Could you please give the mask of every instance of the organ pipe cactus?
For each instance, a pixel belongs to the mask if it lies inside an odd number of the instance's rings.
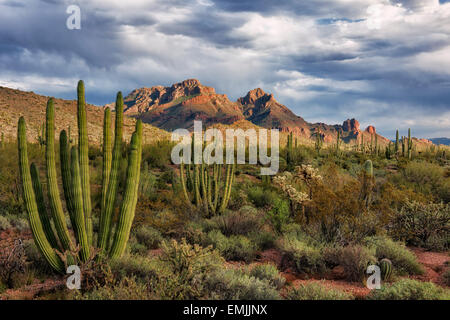
[[[68,252],[73,255],[70,260],[86,262],[95,251],[92,247],[93,239],[90,195],[88,151],[86,112],[83,84],[80,80],[78,87],[78,113],[79,145],[71,147],[66,131],[62,130],[60,134],[60,152],[61,172],[65,202],[74,233],[75,239],[71,239],[59,193],[55,163],[54,138],[55,133],[54,116],[54,103],[51,97],[48,102],[46,120],[46,174],[50,213],[46,209],[38,170],[35,164],[28,165],[25,118],[20,117],[18,127],[18,140],[19,164],[24,200],[33,237],[39,250],[53,269],[59,272],[64,272],[64,263],[60,257],[61,253]],[[105,255],[114,258],[122,255],[128,240],[137,202],[142,150],[142,124],[139,119],[136,124],[136,129],[131,139],[124,196],[120,207],[117,225],[113,223],[112,218],[118,183],[118,169],[122,153],[123,99],[119,92],[116,103],[115,149],[111,150],[111,112],[108,107],[105,111],[103,151],[102,194],[98,246]],[[53,230],[51,220],[55,226],[56,234]]]
[[[208,165],[202,162],[201,164],[188,165],[187,170],[184,163],[180,163],[180,182],[184,197],[186,202],[189,206],[193,205],[204,212],[205,216],[208,217],[218,214],[222,214],[227,207],[231,196],[232,185],[234,181],[235,163],[231,164],[214,164]]]

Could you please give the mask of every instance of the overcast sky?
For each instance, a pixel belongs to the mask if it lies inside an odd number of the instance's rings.
[[[235,100],[257,86],[274,94],[276,99],[310,122],[342,123],[347,118],[357,118],[364,128],[370,124],[375,125],[379,133],[392,138],[397,127],[405,134],[409,126],[417,137],[450,137],[450,2],[435,0],[209,0],[105,0],[0,0],[0,85],[32,91],[41,94],[74,99],[77,79],[85,79],[88,102],[100,105],[113,101],[117,90],[122,90],[125,95],[135,88],[168,85],[189,78],[194,78]],[[81,8],[81,30],[68,30],[66,8],[73,3]]]

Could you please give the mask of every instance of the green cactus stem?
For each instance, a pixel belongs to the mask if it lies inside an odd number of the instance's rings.
[[[18,125],[18,142],[19,164],[20,175],[22,183],[23,198],[28,215],[28,219],[33,238],[38,249],[52,268],[59,272],[63,272],[64,268],[64,265],[47,238],[39,215],[36,199],[32,185],[32,180],[28,163],[27,145],[26,136],[26,127],[24,118],[20,117]]]
[[[60,132],[60,151],[61,173],[65,200],[75,238],[73,242],[66,224],[66,218],[60,198],[56,173],[54,143],[55,126],[54,121],[54,104],[53,99],[49,99],[47,106],[46,125],[46,148],[45,152],[48,195],[51,215],[46,210],[44,198],[37,168],[34,164],[28,167],[26,132],[25,119],[20,117],[18,127],[18,144],[20,175],[22,183],[23,196],[34,240],[39,250],[53,269],[59,272],[64,272],[64,265],[60,253],[65,254],[68,259],[67,263],[87,262],[97,250],[93,250],[89,237],[89,225],[86,212],[82,165],[87,164],[81,160],[79,153],[87,154],[87,132],[82,129],[86,127],[86,119],[84,97],[82,81],[78,88],[79,98],[78,110],[79,118],[79,145],[70,147],[70,142],[65,129]],[[102,206],[99,231],[103,237],[98,236],[100,251],[111,257],[118,257],[123,254],[128,240],[137,202],[138,194],[142,146],[142,121],[137,121],[135,132],[132,139],[128,159],[127,178],[125,182],[125,192],[119,215],[118,223],[113,233],[112,217],[118,182],[118,169],[122,156],[123,98],[119,92],[117,102],[114,155],[111,155],[111,149],[110,110],[105,110],[104,131],[104,159],[102,195]],[[111,250],[109,252],[110,237],[114,234]],[[53,232],[51,220],[53,220],[56,232]],[[78,259],[73,253],[78,252]],[[88,173],[86,182],[90,180]],[[90,204],[90,194],[88,196]]]
[[[84,214],[86,222],[86,230],[89,244],[92,245],[92,240],[93,230],[91,213],[92,209],[90,191],[89,159],[88,152],[89,148],[88,145],[87,126],[84,82],[81,80],[78,82],[77,93],[78,98],[77,103],[78,105],[77,110],[78,130],[79,134],[78,139],[78,145],[79,165],[81,180],[82,193]]]

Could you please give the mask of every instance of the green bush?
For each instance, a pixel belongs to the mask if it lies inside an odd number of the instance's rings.
[[[157,141],[156,143],[148,144],[143,146],[142,155],[142,160],[148,162],[152,167],[156,167],[162,169],[167,168],[171,161],[171,153],[174,143],[170,141]]]
[[[423,204],[416,202],[406,202],[402,209],[398,212],[394,218],[394,223],[391,232],[395,237],[407,242],[408,244],[418,246],[424,247],[429,249],[446,251],[450,246],[450,204]]]
[[[269,189],[265,189],[261,187],[255,186],[257,187],[251,187],[248,191],[248,199],[258,208],[262,208],[272,206],[279,197],[276,192]]]
[[[256,266],[252,268],[250,272],[250,276],[254,277],[261,280],[267,280],[272,286],[278,290],[282,288],[285,283],[285,278],[281,276],[276,266],[272,264],[262,264]]]
[[[403,279],[390,285],[385,285],[379,290],[374,290],[369,294],[368,299],[375,300],[446,300],[450,299],[450,295],[449,291],[437,286],[430,282],[422,282],[410,279]]]
[[[349,246],[333,249],[335,250],[333,259],[329,259],[330,255],[325,255],[325,259],[332,260],[332,262],[343,267],[344,271],[345,277],[348,281],[362,281],[366,274],[366,270],[369,265],[375,264],[377,260],[374,256],[373,250],[369,250],[368,248],[362,246],[356,245],[349,245]]]
[[[262,224],[261,218],[257,212],[253,212],[249,210],[241,210],[237,212],[233,211],[229,211],[225,214],[211,219],[216,226],[220,229],[223,234],[227,236],[234,235],[246,235],[252,232],[259,230]]]
[[[208,233],[204,242],[205,245],[211,245],[219,251],[222,256],[228,260],[243,261],[249,262],[255,259],[257,249],[256,245],[246,237],[240,235],[227,237],[218,230],[213,230]]]
[[[221,269],[209,275],[206,280],[206,284],[209,294],[209,299],[228,300],[277,300],[281,298],[279,294],[269,281],[256,278],[249,275],[239,270],[227,269]]]
[[[326,266],[324,258],[320,248],[312,245],[304,241],[302,241],[291,235],[283,237],[279,244],[279,246],[283,254],[283,260],[291,261],[295,266],[297,272],[301,273],[310,274],[321,273],[326,270]]]
[[[420,192],[426,194],[436,194],[443,182],[444,178],[445,169],[439,165],[427,162],[411,161],[413,162],[408,163],[402,172],[402,176],[407,186],[412,186],[416,192]]]
[[[402,243],[396,242],[388,238],[382,237],[372,237],[365,240],[366,244],[375,250],[375,255],[379,261],[384,258],[390,259],[394,267],[393,271],[398,274],[423,274],[424,270],[417,260],[416,256],[403,245]]]
[[[144,162],[142,166],[139,184],[139,196],[148,199],[152,199],[155,195],[155,189],[157,181],[157,179],[155,175],[150,171],[148,166],[148,162]]]
[[[181,242],[173,240],[169,242],[165,240],[162,244],[163,253],[160,258],[169,268],[172,274],[168,277],[161,277],[157,286],[157,291],[162,299],[198,299],[204,297],[206,293],[204,284],[206,276],[219,268],[222,264],[223,260],[217,252],[210,247],[204,248],[198,245],[189,245],[184,238]]]
[[[271,224],[275,230],[279,233],[281,233],[282,229],[285,224],[289,223],[290,219],[290,211],[289,204],[286,200],[280,199],[275,199],[274,204],[271,210],[267,211],[267,216]]]
[[[443,273],[442,277],[444,282],[446,286],[450,286],[450,269],[448,269]]]
[[[159,231],[152,227],[147,225],[141,225],[136,231],[136,238],[138,242],[139,243],[143,245],[148,249],[154,249],[158,248],[163,239],[162,235]]]
[[[256,231],[249,234],[248,237],[252,243],[254,243],[256,247],[260,249],[261,250],[265,250],[269,249],[274,248],[276,240],[276,238],[275,233],[262,230],[258,231]]]
[[[114,284],[106,285],[101,287],[95,288],[93,290],[82,293],[79,292],[75,294],[73,298],[76,300],[146,300],[154,298],[150,293],[146,285],[136,281],[134,278],[124,278]]]
[[[145,283],[152,279],[158,279],[161,275],[169,273],[167,266],[158,259],[156,258],[152,258],[136,255],[124,255],[122,258],[112,260],[110,264],[111,270],[115,276],[115,277],[119,279],[127,277],[130,278],[134,278],[138,281]]]
[[[11,228],[12,227],[8,219],[4,216],[1,216],[0,214],[0,230],[7,230]]]
[[[127,244],[128,252],[132,254],[146,255],[148,251],[148,248],[144,245],[138,242],[135,236],[131,236]]]
[[[310,284],[301,285],[297,288],[291,289],[288,293],[286,298],[289,300],[351,300],[355,298],[351,294],[341,291],[333,289],[329,289],[324,286],[317,283],[308,283]]]

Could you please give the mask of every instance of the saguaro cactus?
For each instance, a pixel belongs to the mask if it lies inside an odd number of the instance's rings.
[[[361,195],[362,197],[367,207],[371,201],[373,184],[374,180],[373,169],[373,164],[371,160],[367,160],[364,164],[364,168],[362,174],[362,191]]]
[[[71,237],[67,226],[57,183],[55,163],[54,140],[55,129],[54,122],[54,106],[53,99],[49,99],[47,107],[46,126],[46,171],[51,218],[46,209],[37,167],[32,163],[30,172],[28,162],[25,119],[21,116],[18,127],[19,164],[23,190],[23,195],[34,240],[39,250],[51,266],[58,272],[63,272],[63,263],[56,250],[60,252],[76,252],[75,242],[80,249],[77,257],[79,261],[86,261],[90,258],[92,251],[92,222],[90,214],[91,209],[89,175],[84,170],[89,170],[89,164],[87,156],[88,146],[86,126],[86,115],[83,82],[78,84],[78,106],[79,146],[72,146],[69,153],[69,141],[65,129],[60,134],[60,155],[64,197],[75,236],[75,241]],[[131,140],[124,197],[119,212],[118,222],[113,233],[112,213],[117,191],[119,163],[114,163],[120,160],[122,151],[123,101],[119,92],[116,103],[116,126],[115,130],[116,140],[113,157],[113,165],[111,170],[110,122],[111,112],[108,107],[105,111],[103,151],[103,178],[100,225],[99,246],[103,253],[112,257],[117,257],[123,254],[128,240],[137,200],[142,149],[142,124],[139,119],[136,124],[136,129]],[[52,230],[50,219],[55,224],[56,234]],[[112,233],[114,235],[111,247],[109,246]]]
[[[336,147],[336,155],[339,156],[340,154],[341,139],[340,135],[340,131],[337,132]]]
[[[413,144],[411,134],[411,130],[409,127],[408,131],[408,135],[407,148],[408,159],[411,160],[412,158],[412,150]]]
[[[400,131],[396,130],[396,134],[395,147],[395,153],[396,155],[399,151],[399,132]]]
[[[287,145],[287,152],[286,161],[288,165],[291,165],[293,160],[293,134],[291,131],[288,136]]]

